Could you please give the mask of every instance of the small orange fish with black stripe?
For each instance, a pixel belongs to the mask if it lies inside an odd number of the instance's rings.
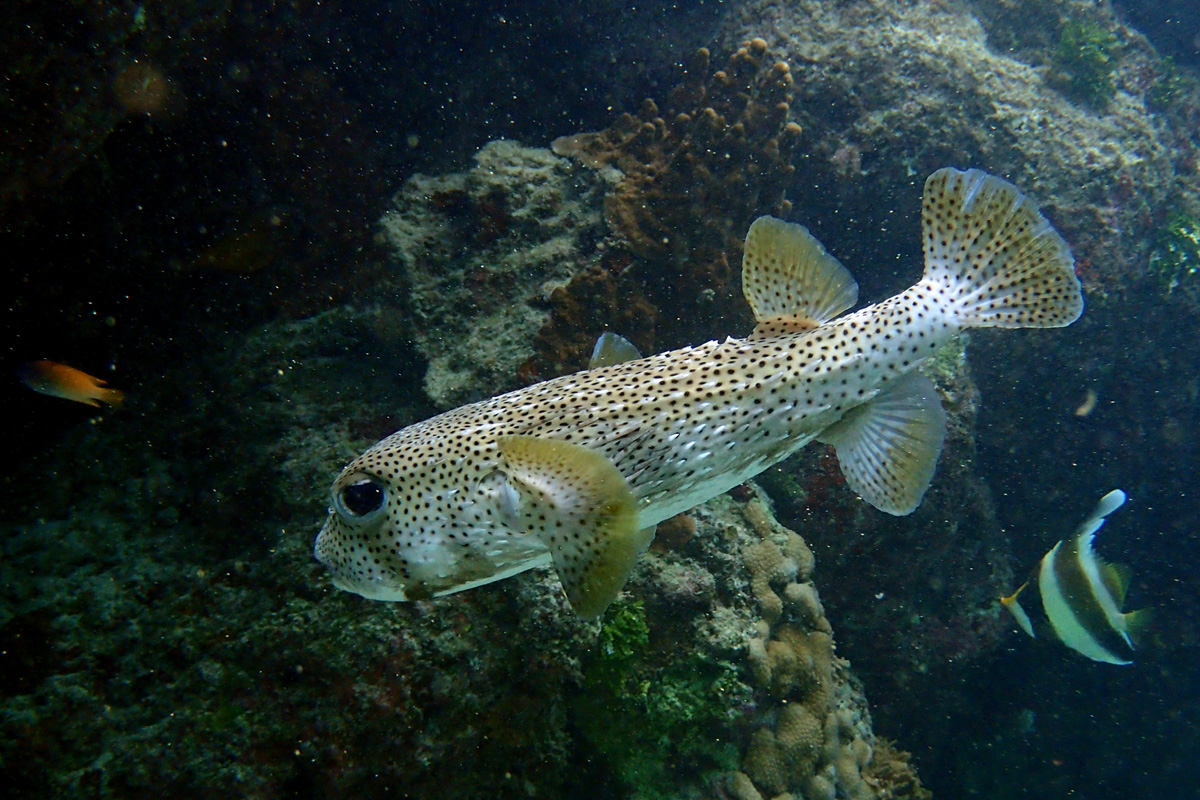
[[[104,403],[113,407],[119,407],[124,399],[124,393],[118,389],[107,388],[107,382],[75,368],[49,360],[39,360],[26,363],[17,370],[18,377],[29,388],[40,393],[89,405],[98,408]]]

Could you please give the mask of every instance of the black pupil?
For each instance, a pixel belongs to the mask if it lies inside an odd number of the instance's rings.
[[[374,481],[370,479],[365,479],[345,487],[342,491],[342,505],[355,516],[362,516],[377,510],[383,505],[384,493],[381,487]]]

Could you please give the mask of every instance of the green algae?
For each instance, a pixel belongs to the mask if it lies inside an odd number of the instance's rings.
[[[646,621],[643,601],[638,600],[628,601],[619,599],[611,605],[606,614],[598,637],[597,644],[585,667],[585,682],[588,687],[602,690],[615,695],[619,694],[638,656],[645,651],[649,643],[649,630]]]
[[[754,695],[735,665],[701,653],[675,654],[664,660],[651,646],[642,601],[618,601],[609,611],[602,626],[597,644],[584,667],[585,689],[574,704],[574,720],[582,734],[603,758],[630,798],[650,800],[675,796],[681,775],[738,769],[740,755],[734,725],[740,708],[750,705]]]
[[[1118,58],[1116,34],[1097,24],[1088,22],[1068,21],[1063,28],[1053,55],[1054,65],[1066,74],[1065,87],[1068,92],[1097,109],[1105,110],[1115,95],[1116,87],[1114,75]]]
[[[1194,88],[1194,82],[1190,80],[1184,75],[1171,57],[1164,57],[1160,64],[1160,75],[1151,87],[1147,90],[1145,99],[1148,107],[1156,111],[1163,111],[1169,109],[1190,91]]]
[[[1168,216],[1166,224],[1158,235],[1158,240],[1149,260],[1149,272],[1162,286],[1168,294],[1181,287],[1190,287],[1200,272],[1200,220],[1181,212],[1175,212]]]

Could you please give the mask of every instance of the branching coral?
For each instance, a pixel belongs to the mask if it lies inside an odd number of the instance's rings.
[[[714,225],[739,242],[754,214],[777,207],[793,170],[789,159],[800,132],[799,125],[787,122],[793,80],[786,62],[767,64],[767,43],[755,38],[736,51],[725,68],[709,76],[709,51],[701,48],[689,64],[684,81],[671,92],[663,108],[648,98],[637,115],[626,113],[607,131],[561,138],[552,144],[556,154],[573,156],[594,168],[612,164],[625,175],[604,203],[608,222],[628,243],[634,253],[644,258],[692,257],[696,249],[710,243]]]
[[[757,38],[746,43],[729,58],[726,68],[710,73],[710,53],[702,48],[691,61],[683,80],[662,103],[647,99],[637,115],[625,113],[608,130],[559,138],[553,144],[554,151],[609,174],[614,184],[605,199],[605,219],[617,237],[604,264],[585,272],[551,297],[551,318],[537,339],[538,355],[526,366],[526,378],[542,377],[581,367],[598,332],[630,322],[636,329],[620,331],[645,350],[661,349],[710,335],[719,315],[747,316],[741,297],[738,266],[741,242],[752,219],[764,213],[783,213],[787,207],[783,194],[794,170],[790,160],[800,138],[800,126],[788,121],[793,80],[787,63],[769,61],[767,43]],[[620,319],[622,307],[639,309],[634,319]],[[606,318],[595,309],[609,309],[615,315]]]

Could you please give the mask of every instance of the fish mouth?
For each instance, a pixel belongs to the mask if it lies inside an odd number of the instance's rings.
[[[330,518],[322,527],[313,546],[313,557],[327,569],[333,584],[337,588],[372,600],[387,601],[404,601],[410,599],[409,595],[404,586],[386,582],[383,575],[373,579],[365,579],[360,576],[349,575],[345,569],[344,558],[336,554],[338,548],[332,543],[340,531],[336,529],[330,530],[336,523],[336,517],[331,513]]]
[[[382,579],[366,580],[345,575],[337,561],[323,556],[319,540],[314,550],[314,554],[318,562],[325,566],[335,587],[341,590],[358,595],[370,600],[389,601],[404,601],[409,599],[408,594],[403,586],[386,584]]]

